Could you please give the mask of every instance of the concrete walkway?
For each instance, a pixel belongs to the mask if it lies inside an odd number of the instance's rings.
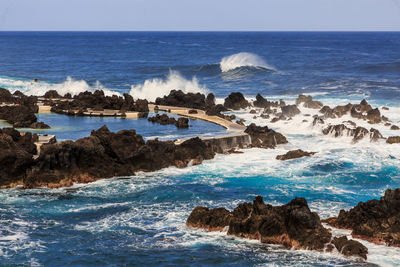
[[[231,149],[239,148],[243,148],[247,147],[251,145],[251,139],[249,135],[244,132],[246,127],[233,122],[229,121],[217,116],[209,116],[202,110],[180,107],[157,105],[158,110],[176,114],[180,116],[183,116],[195,119],[198,119],[210,122],[222,126],[227,129],[227,134],[219,136],[211,137],[201,138],[204,142],[209,143],[214,146],[216,146],[221,153],[225,152]],[[149,110],[154,111],[156,105],[152,104],[149,104]],[[180,139],[175,142],[175,144],[179,144],[185,141],[185,139]],[[189,113],[190,110],[196,110],[198,113]]]

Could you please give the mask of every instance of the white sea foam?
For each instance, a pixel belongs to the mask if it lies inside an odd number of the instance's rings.
[[[150,79],[141,84],[132,85],[130,93],[135,99],[146,99],[150,101],[155,101],[156,97],[161,97],[169,94],[171,90],[181,90],[185,93],[198,93],[207,94],[208,92],[207,88],[199,83],[199,82],[195,76],[190,80],[189,80],[182,76],[179,72],[171,70],[166,79],[162,79],[158,78]]]
[[[250,67],[261,68],[271,70],[275,70],[275,68],[274,68],[268,64],[259,56],[255,54],[246,52],[242,52],[240,53],[235,54],[222,58],[222,59],[220,63],[220,67],[222,72],[226,72],[242,67]]]
[[[89,85],[85,80],[77,80],[70,77],[67,77],[65,81],[61,83],[52,83],[44,81],[34,82],[32,80],[20,79],[8,78],[2,77],[0,80],[0,86],[10,90],[12,92],[19,90],[25,94],[29,95],[33,95],[40,96],[45,94],[49,90],[56,90],[60,95],[64,95],[69,93],[73,96],[86,91],[93,92],[96,90],[103,90],[106,95],[120,95],[120,93],[111,90],[105,87],[98,81],[93,85]]]

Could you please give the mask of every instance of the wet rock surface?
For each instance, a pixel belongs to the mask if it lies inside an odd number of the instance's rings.
[[[312,96],[302,95],[303,94],[299,95],[295,102],[297,106],[303,103],[304,107],[309,108],[315,109],[319,109],[322,108],[323,104],[322,102],[313,100]]]
[[[368,137],[370,138],[370,141],[378,141],[379,139],[383,139],[383,137],[378,130],[372,128],[369,130],[365,129],[367,128],[361,127],[359,126],[354,128],[350,128],[347,126],[343,124],[340,124],[336,125],[330,125],[322,130],[323,134],[326,135],[331,135],[335,137],[340,137],[344,136],[353,137],[352,140],[353,143],[356,143],[363,139],[363,138]]]
[[[225,99],[224,103],[224,107],[228,109],[237,110],[246,108],[250,106],[249,102],[245,99],[242,93],[238,92],[233,92],[226,98]]]
[[[391,144],[395,144],[400,143],[400,136],[390,136],[392,137],[388,137],[388,140],[387,138],[386,143]]]
[[[157,114],[153,117],[149,117],[148,120],[154,123],[159,123],[162,125],[167,125],[171,124],[175,125],[179,128],[188,128],[189,126],[189,119],[187,118],[178,118],[178,120],[172,117],[170,117],[166,114],[161,114],[163,115]]]
[[[279,155],[275,158],[278,160],[286,160],[299,158],[312,156],[313,155],[317,153],[318,152],[307,152],[300,149],[296,150],[289,151],[286,153],[282,155]]]
[[[34,128],[47,129],[51,127],[41,122],[37,122],[37,118],[33,109],[26,106],[18,105],[14,105],[12,106],[0,106],[0,119],[7,121],[10,124],[17,128]]]
[[[286,205],[276,206],[265,204],[261,196],[257,196],[252,203],[248,202],[241,204],[231,212],[223,208],[210,209],[206,207],[196,207],[189,216],[186,222],[186,226],[214,231],[221,231],[227,227],[227,234],[239,237],[259,240],[263,243],[281,245],[288,249],[304,249],[322,251],[328,244],[333,245],[346,256],[358,256],[366,260],[367,248],[357,241],[352,240],[334,239],[335,242],[331,242],[332,235],[327,229],[322,226],[319,216],[315,213],[310,211],[307,202],[304,198],[295,198]]]
[[[144,115],[149,112],[148,101],[139,99],[135,101],[131,95],[125,93],[123,97],[115,95],[111,96],[106,96],[102,90],[97,90],[93,93],[87,91],[79,94],[75,96],[70,100],[66,98],[58,101],[51,101],[45,104],[51,105],[51,111],[57,113],[66,114],[68,115],[77,113],[77,115],[81,115],[89,109],[100,112],[106,109],[111,110],[116,110],[122,113],[130,111],[134,111],[142,113]]]
[[[51,187],[70,186],[75,182],[82,183],[91,182],[101,178],[108,178],[118,176],[131,176],[137,171],[153,171],[172,166],[185,167],[190,163],[199,164],[206,159],[212,159],[216,153],[199,138],[194,138],[184,141],[181,145],[176,145],[171,141],[150,140],[146,142],[133,130],[124,130],[117,133],[111,132],[104,126],[92,132],[90,136],[73,141],[66,141],[58,143],[42,145],[40,154],[38,158],[32,159],[34,150],[32,146],[32,135],[26,135],[22,140],[15,131],[8,130],[7,134],[1,133],[1,143],[0,148],[1,164],[7,164],[8,168],[3,168],[1,172],[1,186],[10,186],[21,180],[25,188],[33,188],[43,186]]]
[[[245,133],[249,134],[251,138],[252,142],[252,147],[269,148],[274,148],[278,145],[281,144],[285,144],[288,142],[285,136],[271,129],[270,129],[266,126],[263,127],[255,125],[256,124],[252,123],[246,128]]]
[[[356,206],[348,211],[341,210],[337,218],[331,218],[325,221],[329,224],[335,227],[340,228],[351,229],[353,236],[367,240],[376,243],[385,243],[390,246],[400,246],[400,188],[393,190],[387,189],[383,197],[378,200],[377,199],[361,202]]]
[[[183,107],[204,110],[206,106],[205,95],[198,93],[184,93],[180,90],[172,90],[169,94],[169,95],[162,97],[158,97],[155,102],[156,105],[163,105],[170,106]]]

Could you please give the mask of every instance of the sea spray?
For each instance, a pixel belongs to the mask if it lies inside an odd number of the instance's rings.
[[[120,95],[120,93],[111,90],[105,87],[97,80],[94,85],[90,85],[84,80],[77,80],[70,77],[67,77],[65,81],[61,83],[53,83],[45,81],[40,81],[36,82],[32,80],[22,79],[16,78],[0,77],[0,87],[4,87],[12,92],[14,92],[18,90],[22,92],[27,95],[31,95],[40,96],[44,95],[47,91],[52,90],[56,90],[60,95],[64,95],[69,93],[73,96],[86,91],[93,92],[97,90],[104,90],[105,95],[109,96],[114,95]]]
[[[195,76],[190,80],[189,80],[182,76],[179,72],[171,70],[168,75],[165,79],[156,78],[147,80],[142,84],[132,85],[130,93],[135,99],[146,99],[150,101],[155,101],[157,97],[161,97],[169,94],[171,90],[181,90],[185,93],[190,93],[188,92],[196,93],[198,92],[203,94],[207,94],[208,92],[207,88],[199,83],[199,82]]]
[[[243,52],[235,54],[222,58],[222,59],[220,63],[220,67],[222,72],[226,72],[231,71],[238,68],[245,67],[250,67],[266,69],[275,71],[275,68],[274,68],[268,64],[259,56],[255,54],[246,52]]]

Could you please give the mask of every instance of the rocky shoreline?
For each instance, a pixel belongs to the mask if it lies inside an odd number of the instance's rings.
[[[330,252],[336,251],[348,257],[354,256],[366,260],[367,258],[368,249],[358,241],[352,240],[348,240],[346,236],[338,237],[332,237],[331,232],[322,226],[319,216],[315,213],[310,211],[307,202],[304,198],[296,198],[285,205],[279,206],[274,206],[265,204],[261,196],[257,196],[253,202],[248,202],[241,204],[232,211],[221,208],[210,209],[206,207],[197,207],[191,212],[185,224],[189,227],[205,229],[209,231],[220,231],[227,230],[227,235],[232,235],[238,237],[258,240],[262,243],[281,245],[287,249],[300,249]]]

